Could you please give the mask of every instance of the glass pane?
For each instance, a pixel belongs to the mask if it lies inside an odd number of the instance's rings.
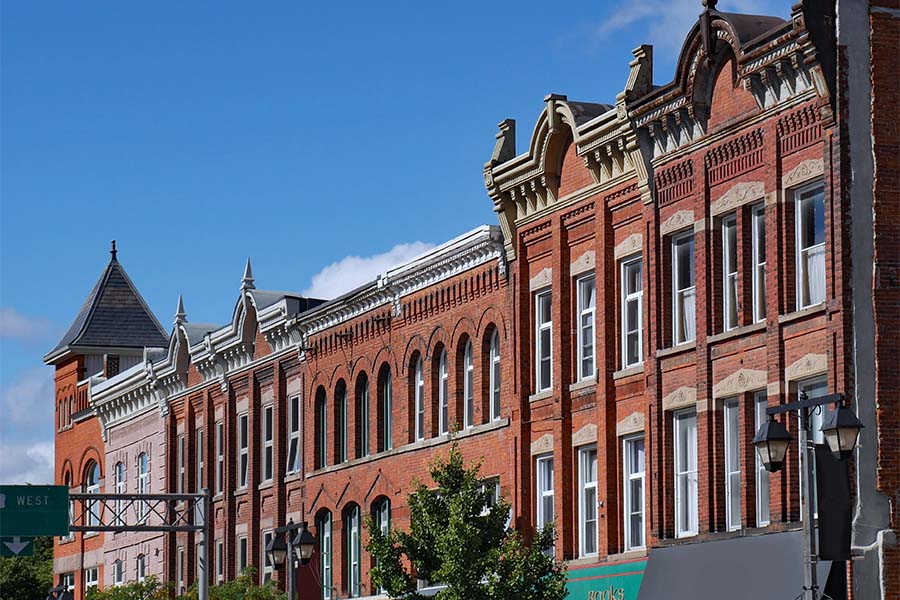
[[[824,243],[825,239],[824,188],[819,188],[806,194],[805,193],[801,203],[801,247],[806,248],[810,246]]]
[[[736,226],[736,220],[730,219],[723,226],[724,230],[725,258],[725,267],[728,273],[732,273],[737,271],[737,254],[736,249],[737,245]]]
[[[625,266],[625,291],[626,295],[640,291],[642,287],[641,273],[642,269],[640,260],[630,263]]]
[[[581,293],[581,310],[587,310],[595,307],[595,281],[593,277],[580,281]]]
[[[631,548],[635,548],[643,546],[643,514],[632,514],[630,517],[630,521],[629,525],[630,529],[630,538],[629,542]]]
[[[629,443],[630,451],[630,474],[643,473],[645,469],[644,462],[644,439],[636,440]]]
[[[729,524],[733,527],[738,527],[741,523],[741,490],[740,473],[732,473],[728,479],[729,493],[730,511]]]
[[[540,324],[551,323],[551,309],[550,294],[543,294],[539,296],[539,305]]]
[[[694,285],[694,272],[693,263],[694,241],[692,236],[690,237],[681,239],[676,242],[676,262],[678,270],[676,278],[677,289],[684,289]]]

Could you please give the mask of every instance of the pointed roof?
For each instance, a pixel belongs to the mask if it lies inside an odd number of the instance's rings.
[[[165,347],[168,342],[168,336],[118,261],[116,247],[113,241],[110,261],[88,296],[68,330],[54,349],[44,356],[44,361],[50,365],[75,348],[128,348]]]

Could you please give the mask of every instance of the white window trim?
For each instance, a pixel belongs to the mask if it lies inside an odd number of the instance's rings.
[[[225,560],[224,549],[224,542],[219,539],[216,543],[216,553],[215,557],[216,565],[216,582],[224,582]]]
[[[223,494],[225,482],[225,471],[224,473],[225,463],[224,434],[224,422],[218,421],[216,424],[216,452],[217,456],[216,485],[216,494]]]
[[[237,436],[238,440],[237,449],[237,476],[236,489],[241,490],[248,488],[250,478],[249,474],[250,470],[249,451],[249,417],[248,413],[242,413],[237,415]],[[246,419],[246,428],[242,425]]]
[[[349,458],[349,447],[348,443],[350,435],[348,428],[348,412],[349,408],[348,399],[348,389],[345,384],[340,390],[340,394],[336,394],[337,396],[336,401],[337,405],[340,409],[340,425],[339,430],[341,434],[340,453],[339,462],[346,462]]]
[[[136,558],[135,562],[136,576],[136,580],[140,582],[144,581],[146,577],[146,555],[140,553]]]
[[[439,422],[439,434],[446,434],[449,429],[449,379],[447,359],[447,351],[443,348],[439,361],[439,401],[438,414]]]
[[[203,477],[204,475],[204,453],[204,428],[196,428],[196,481],[195,490],[198,494],[203,489],[204,485]]]
[[[694,341],[696,337],[696,272],[694,272],[694,285],[681,289],[678,288],[678,275],[680,265],[676,248],[678,244],[684,240],[690,239],[692,244],[695,244],[693,231],[673,236],[671,240],[672,260],[672,293],[673,309],[673,331],[674,345],[686,344]],[[695,329],[694,337],[688,338],[686,332],[682,331],[681,314],[683,307],[683,298],[689,292],[693,292],[695,300],[694,315],[695,324],[694,331]],[[694,265],[692,264],[686,268],[694,269]]]
[[[370,455],[370,448],[369,431],[370,427],[369,416],[369,406],[370,402],[369,391],[369,381],[366,375],[364,384],[359,392],[360,418],[360,449],[360,457],[366,457]]]
[[[579,556],[583,557],[598,556],[599,536],[598,483],[596,476],[592,481],[585,480],[585,462],[593,452],[594,472],[598,471],[598,459],[597,448],[594,444],[578,449],[578,510],[579,538]],[[588,491],[592,489],[594,493],[594,530],[593,551],[586,551],[587,533],[587,522],[586,515]]]
[[[737,261],[737,246],[738,242],[737,217],[734,213],[725,216],[721,219],[722,253],[723,331],[729,331],[737,328],[740,321],[738,307],[739,303],[732,308],[732,297],[729,288],[733,285],[735,298],[737,298],[738,289],[739,265]],[[731,248],[728,233],[730,227],[734,227],[735,235],[735,247]],[[732,252],[735,256],[736,270],[732,272],[728,271]],[[729,323],[729,315],[734,312],[734,323]]]
[[[288,441],[288,447],[286,473],[297,473],[300,469],[300,434],[302,413],[300,409],[300,396],[291,396],[288,403],[289,408],[288,423],[289,432]],[[324,409],[325,414],[324,418],[327,425],[327,398]],[[322,457],[324,465],[327,465],[327,451]],[[327,431],[323,431],[323,437],[327,440]],[[293,461],[291,460],[292,454],[291,450],[293,447]],[[296,430],[294,427],[296,415]],[[327,442],[325,446],[327,449]]]
[[[393,450],[393,383],[391,371],[388,368],[383,385],[382,395],[383,397],[383,435],[384,437],[383,442],[384,450]]]
[[[348,554],[347,558],[348,574],[348,588],[349,596],[354,598],[360,597],[361,589],[361,545],[360,522],[360,509],[357,504],[347,516],[348,534]]]
[[[771,517],[770,512],[770,499],[769,476],[757,452],[754,452],[756,477],[756,519],[757,527],[764,527],[769,525]],[[767,390],[765,390],[755,392],[754,396],[755,432],[767,421],[767,416],[765,410],[768,406]],[[770,515],[768,519],[761,519],[764,507],[765,513]]]
[[[577,308],[578,315],[577,328],[577,361],[578,379],[583,380],[595,377],[596,373],[596,281],[595,276],[592,272],[576,278]],[[584,322],[585,317],[589,318],[592,338],[589,353],[586,352],[584,341],[586,328]],[[594,306],[584,307],[583,289],[586,285],[593,288],[592,298],[594,299]],[[586,372],[584,366],[584,360],[590,358],[591,368]]]
[[[177,436],[177,461],[178,477],[176,483],[176,493],[184,493],[185,483],[185,436],[182,434]]]
[[[680,538],[693,536],[698,534],[699,524],[699,481],[696,486],[698,493],[696,497],[686,500],[691,501],[689,521],[693,521],[694,528],[690,529],[686,528],[682,529],[679,521],[680,509],[685,500],[679,491],[678,479],[681,475],[690,478],[692,474],[696,481],[699,475],[697,459],[699,459],[696,448],[694,453],[695,457],[694,469],[679,471],[680,458],[678,449],[680,445],[678,438],[680,433],[680,419],[694,417],[695,427],[695,443],[699,445],[697,428],[698,424],[695,409],[692,408],[673,412],[674,448],[675,492],[675,517],[676,537]]]
[[[732,495],[730,478],[735,475],[739,478],[739,489],[743,489],[741,480],[742,476],[741,465],[741,452],[739,444],[740,436],[740,405],[739,398],[729,398],[723,401],[723,412],[722,410],[725,450],[724,448],[726,519],[726,527],[728,531],[736,531],[742,527],[743,517],[741,506],[741,497],[739,493],[736,498]],[[737,435],[738,442],[737,470],[730,470],[729,465],[731,461],[731,435]],[[737,412],[737,431],[732,433],[729,423],[729,414],[732,410]],[[733,504],[737,502],[737,509],[740,517],[737,523],[732,522]]]
[[[99,571],[98,567],[92,567],[84,569],[84,573],[85,587],[86,589],[98,587],[99,583]]]
[[[553,460],[553,456],[549,454],[536,457],[535,461],[537,509],[536,514],[536,524],[538,528],[543,528],[546,524],[555,522],[555,470],[553,477],[550,478],[551,487],[547,489],[543,488],[544,477],[543,476],[547,468],[554,469]],[[554,513],[549,516],[544,514],[544,498],[553,498],[554,502]]]
[[[765,252],[761,252],[759,241],[761,235],[765,240],[765,207],[763,203],[751,208],[752,230],[752,259],[753,267],[752,276],[753,298],[753,316],[754,322],[765,321],[766,315],[765,280],[766,276],[766,259]],[[763,229],[760,231],[760,224]]]
[[[100,503],[91,500],[88,512],[88,525],[100,525]],[[85,493],[92,494],[100,494],[100,484],[99,467],[98,463],[93,463],[88,471],[90,477],[93,471],[97,471],[98,476],[95,482],[86,485]]]
[[[116,463],[114,470],[115,481],[114,484],[114,490],[116,494],[124,494],[126,491],[126,468],[124,462],[121,461]],[[117,499],[116,504],[116,521],[120,526],[125,524],[124,520],[123,501]]]
[[[499,332],[496,328],[492,335],[490,345],[490,400],[491,420],[494,421],[501,419],[501,360],[499,336]]]
[[[423,361],[420,356],[416,362],[415,371],[415,409],[415,440],[421,440],[425,438],[425,384],[423,370]]]
[[[646,548],[646,445],[645,447],[645,466],[643,471],[632,471],[630,463],[631,446],[639,442],[645,444],[644,435],[640,434],[623,438],[622,446],[623,450],[623,480],[624,501],[623,508],[625,540],[625,551],[639,550]],[[641,480],[641,488],[640,511],[642,527],[640,533],[641,544],[637,545],[631,545],[632,532],[631,527],[631,518],[632,514],[630,508],[632,504],[631,491],[631,483],[635,480]]]
[[[261,583],[264,583],[273,578],[274,573],[274,567],[270,561],[266,549],[274,534],[271,529],[265,529],[261,531],[261,556],[263,564],[261,572]],[[290,560],[294,557],[286,557],[286,560]]]
[[[803,279],[806,269],[804,262],[804,252],[821,247],[823,254],[825,250],[825,242],[813,245],[806,248],[801,248],[802,217],[802,207],[803,195],[822,188],[822,201],[824,210],[825,198],[824,184],[821,180],[813,183],[797,188],[793,192],[795,208],[795,250],[796,288],[796,300],[798,311],[824,303],[827,295],[827,289],[823,297],[822,301],[814,303],[806,301],[803,297]],[[825,266],[825,276],[826,280],[823,284],[824,288],[827,281],[827,260]]]
[[[331,600],[332,596],[332,563],[333,559],[332,518],[330,513],[326,513],[323,518],[317,520],[317,531],[319,539],[320,555],[321,580],[323,592],[323,600]]]
[[[184,546],[180,546],[177,548],[176,561],[176,577],[177,593],[182,594],[185,590],[185,564],[184,566],[185,555]]]
[[[466,343],[464,350],[464,357],[463,361],[464,369],[464,428],[468,429],[474,427],[474,391],[475,383],[473,346],[470,339]]]
[[[273,480],[274,476],[274,437],[275,433],[274,408],[274,404],[268,404],[262,407],[261,431],[261,469],[260,478],[262,482],[269,482]]]
[[[553,385],[553,330],[552,307],[552,297],[550,289],[545,289],[534,293],[535,313],[534,325],[535,327],[535,386],[538,393],[551,390]],[[550,340],[549,346],[546,350],[549,357],[549,381],[545,382],[541,380],[541,367],[543,352],[542,336],[541,335],[544,330],[549,331]],[[550,304],[551,313],[550,320],[546,322],[541,321],[541,303],[545,298]]]
[[[631,257],[627,257],[620,261],[621,313],[620,317],[621,335],[621,363],[623,369],[638,365],[643,362],[643,267],[641,254]],[[628,361],[628,336],[629,332],[628,311],[628,305],[632,302],[636,302],[638,307],[637,318],[638,355],[636,361],[632,362]],[[641,286],[639,291],[628,293],[626,283],[626,271],[637,262],[641,271]]]
[[[236,565],[236,575],[240,575],[248,566],[249,558],[249,550],[248,537],[245,535],[238,535],[237,539],[235,559]]]
[[[121,559],[116,559],[113,563],[113,585],[120,585],[124,583],[124,567],[123,563]]]
[[[137,460],[138,480],[137,492],[140,494],[146,494],[150,492],[150,471],[149,456],[147,452],[141,452],[138,456]],[[137,518],[139,523],[144,521],[149,511],[149,505],[145,502],[141,502],[136,504]]]

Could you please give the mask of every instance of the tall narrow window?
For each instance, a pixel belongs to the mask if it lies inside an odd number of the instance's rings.
[[[640,364],[643,360],[642,353],[642,321],[643,317],[642,308],[643,289],[642,284],[642,263],[639,257],[624,260],[621,265],[621,311],[622,369]]]
[[[390,501],[386,498],[376,502],[373,508],[373,514],[375,525],[382,535],[386,536],[389,534],[390,526]],[[386,594],[384,588],[380,588],[377,593]]]
[[[141,452],[137,458],[138,478],[138,494],[146,494],[150,492],[150,485],[149,462],[147,453]],[[145,502],[140,502],[136,504],[137,518],[138,522],[142,522],[146,517],[148,510],[148,504]]]
[[[642,549],[645,545],[645,452],[644,437],[629,438],[624,440],[624,456],[625,478],[624,482],[625,500],[624,519],[626,550]]]
[[[753,267],[752,274],[753,312],[754,323],[762,321],[766,318],[766,242],[764,205],[759,205],[751,208],[752,228],[752,263]]]
[[[98,567],[93,567],[84,569],[84,580],[86,589],[98,587],[99,579],[99,571]]]
[[[261,550],[260,554],[263,560],[262,579],[263,583],[268,582],[272,577],[274,571],[274,567],[266,550],[267,546],[273,540],[273,534],[272,530],[263,530],[261,537]],[[288,557],[287,560],[293,560],[293,557]],[[288,535],[290,535],[294,532],[289,532]]]
[[[224,432],[224,424],[221,420],[216,423],[216,482],[215,484],[216,494],[221,494],[224,490],[224,480],[225,454],[224,441],[225,443]]]
[[[578,378],[582,380],[595,376],[595,325],[596,299],[595,278],[593,274],[580,278],[577,282],[578,295],[577,300],[577,309],[579,317],[578,324]]]
[[[449,408],[448,367],[447,354],[446,350],[442,350],[440,357],[439,364],[439,434],[446,434],[449,430]]]
[[[198,428],[196,431],[196,475],[195,490],[198,494],[204,487],[204,455],[205,451],[204,446],[204,432],[202,428]]]
[[[554,522],[554,472],[553,457],[550,455],[538,457],[536,460],[537,490],[536,488],[537,500],[537,527],[541,528],[550,523]]]
[[[474,423],[474,374],[473,351],[471,342],[469,339],[465,345],[463,361],[464,375],[464,428],[471,428]]]
[[[100,481],[101,475],[99,465],[94,462],[90,462],[86,470],[85,487],[86,494],[100,494]],[[90,501],[87,520],[89,525],[95,526],[100,524],[101,506],[99,502],[94,501]]]
[[[289,473],[296,473],[300,471],[300,423],[301,413],[299,396],[294,396],[289,399],[289,430],[288,443],[287,466],[286,471]],[[322,428],[323,436],[322,434],[323,441],[327,436],[327,426]],[[322,452],[323,464],[327,462],[327,452]],[[327,424],[327,415],[324,413],[322,417]],[[322,448],[327,448],[327,442],[322,442],[325,444]],[[323,414],[325,411],[325,407],[323,406]]]
[[[379,407],[381,426],[381,438],[379,441],[380,450],[386,451],[393,449],[393,406],[392,389],[393,385],[391,372],[389,367],[386,365],[381,368],[379,375],[378,393],[379,397]]]
[[[249,476],[249,422],[248,415],[245,413],[238,416],[238,454],[237,458],[238,468],[237,489],[243,489],[248,486]]]
[[[262,446],[261,450],[262,454],[262,481],[270,481],[273,479],[274,447],[274,409],[273,405],[268,405],[263,407],[262,432]]]
[[[724,321],[723,325],[725,332],[738,327],[738,270],[737,247],[737,222],[735,214],[722,218],[723,275],[723,291],[724,305],[723,315]]]
[[[138,582],[144,581],[146,577],[146,556],[143,554],[139,554],[136,558],[136,578]]]
[[[692,233],[675,237],[672,241],[673,271],[673,326],[675,344],[687,343],[694,340],[696,331],[696,310],[694,260],[694,237]]]
[[[216,566],[216,581],[220,583],[224,581],[225,567],[224,542],[220,540],[216,542],[216,552],[215,556]]]
[[[126,490],[126,472],[124,463],[120,462],[115,464],[114,475],[114,489],[116,494],[124,494]],[[116,500],[116,517],[115,522],[120,525],[124,525],[125,523],[123,511],[124,505],[121,500]]]
[[[183,493],[185,490],[185,436],[180,434],[177,438],[177,468],[178,472],[177,474],[176,489],[177,493]]]
[[[501,416],[501,369],[499,332],[495,329],[491,337],[490,346],[490,408],[491,420],[499,420]]]
[[[349,459],[348,446],[349,437],[348,422],[348,402],[347,389],[345,384],[342,380],[338,382],[335,393],[335,403],[338,416],[335,431],[339,462],[345,462]]]
[[[330,512],[323,512],[316,520],[317,537],[318,537],[320,576],[323,593],[323,600],[332,600],[332,562],[333,558],[332,545],[332,521]]]
[[[821,183],[797,191],[797,240],[798,308],[803,308],[824,302],[825,296],[825,221],[824,188]]]
[[[809,415],[810,429],[809,442],[819,445],[825,443],[824,436],[820,429],[831,410],[828,406],[822,406],[817,409],[811,410]],[[799,401],[799,394],[804,391],[809,399],[815,399],[828,393],[827,381],[825,377],[818,377],[797,383],[797,397]],[[811,506],[814,519],[818,517],[817,504],[817,491],[816,464],[814,459],[812,463],[811,496]],[[803,496],[803,480],[805,468],[801,468],[799,472],[800,488],[800,495]]]
[[[237,546],[236,559],[237,573],[240,574],[248,567],[248,539],[246,535],[237,536]]]
[[[698,477],[697,454],[697,422],[696,413],[692,409],[687,411],[681,411],[674,414],[675,448],[675,480],[676,536],[681,537],[695,535],[698,531]]]
[[[754,452],[756,463],[756,519],[758,527],[763,527],[768,525],[770,521],[770,504],[769,475],[762,462],[758,453]],[[763,390],[755,393],[754,397],[755,417],[755,427],[754,431],[758,431],[767,420],[766,410],[768,406],[767,391]]]
[[[324,387],[320,386],[316,391],[315,402],[315,420],[316,464],[316,468],[325,468],[328,464],[328,426],[327,403],[327,395]],[[299,453],[299,430],[298,432],[297,447],[294,451]],[[297,420],[299,428],[299,414],[297,414]],[[299,470],[299,464],[297,466]]]
[[[598,501],[597,496],[597,451],[595,446],[580,449],[578,454],[579,474],[579,528],[580,556],[592,556],[597,554],[597,541],[598,537],[597,518]]]
[[[356,458],[368,456],[370,452],[369,443],[369,390],[367,377],[363,372],[357,380],[357,386],[356,393],[357,397],[356,408],[356,428],[358,445]]]
[[[113,564],[113,579],[114,585],[121,585],[124,581],[124,567],[122,559],[116,559]]]
[[[414,374],[415,400],[415,440],[421,440],[425,438],[425,385],[423,369],[423,361],[420,356],[416,362]]]
[[[535,337],[536,387],[538,392],[546,391],[552,389],[552,327],[551,294],[548,290],[535,295]]]
[[[345,550],[347,574],[347,589],[350,597],[360,597],[360,591],[361,571],[360,567],[361,563],[360,518],[360,511],[358,505],[355,505],[347,511],[344,522],[346,545]]]
[[[74,591],[74,572],[70,572],[66,573],[62,573],[59,580],[60,584],[64,589],[66,591]]]
[[[177,593],[182,595],[185,590],[185,552],[183,547],[177,547],[176,569]]]
[[[725,401],[723,406],[726,479],[725,483],[726,497],[726,526],[729,531],[740,529],[742,523],[741,502],[741,482],[740,443],[739,438],[740,432],[739,405],[738,398]]]

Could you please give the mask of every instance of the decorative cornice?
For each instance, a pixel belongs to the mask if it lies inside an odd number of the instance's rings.
[[[677,389],[664,397],[662,400],[663,411],[668,411],[696,406],[697,402],[697,388],[684,386]]]
[[[787,367],[785,371],[785,377],[786,381],[794,381],[808,377],[822,374],[827,372],[828,367],[827,362],[827,356],[824,354],[818,354],[810,353],[805,355]]]
[[[824,159],[811,159],[802,162],[782,176],[782,188],[790,188],[806,182],[823,176],[824,172]]]
[[[572,443],[573,447],[581,446],[597,442],[597,428],[596,424],[588,423],[572,435]]]
[[[554,438],[552,434],[545,434],[530,444],[530,453],[533,455],[552,452],[554,447]]]
[[[693,210],[681,210],[676,212],[660,224],[660,235],[669,235],[680,230],[693,226],[695,220]]]
[[[630,255],[642,252],[643,246],[643,241],[642,234],[636,233],[630,235],[614,247],[614,258],[618,260]]]
[[[767,380],[767,371],[748,369],[740,369],[723,379],[713,387],[713,398],[721,398],[736,395],[752,391],[766,388]]]
[[[715,216],[733,211],[739,207],[764,198],[765,194],[765,182],[753,181],[737,183],[710,205],[710,215]]]
[[[570,275],[575,276],[594,270],[595,266],[595,251],[591,250],[585,252],[570,264]]]
[[[641,412],[634,412],[617,423],[616,428],[616,432],[617,436],[623,436],[644,431],[645,427],[645,415]]]

